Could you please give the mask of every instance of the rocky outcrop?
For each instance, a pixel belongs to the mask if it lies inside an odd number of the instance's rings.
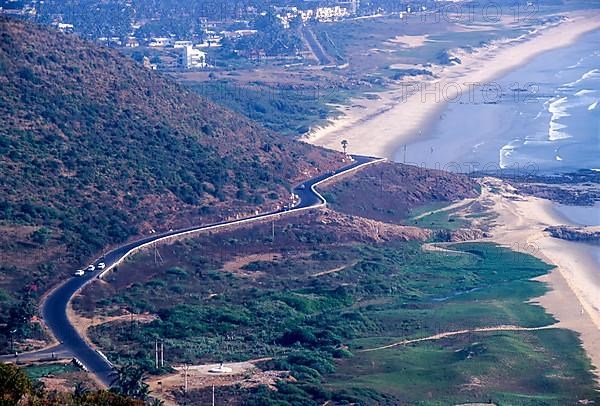
[[[480,229],[476,228],[462,228],[455,230],[434,230],[434,238],[439,241],[450,242],[456,242],[471,241],[481,239],[489,236],[487,233]]]
[[[552,226],[547,228],[543,231],[549,232],[552,237],[572,241],[578,241],[596,243],[600,243],[600,227],[584,227],[562,226]]]

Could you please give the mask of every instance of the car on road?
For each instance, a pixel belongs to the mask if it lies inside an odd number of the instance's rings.
[[[99,264],[98,262],[97,269],[102,270],[103,270],[106,266],[104,262],[100,262]]]
[[[86,268],[87,269],[85,270],[90,272],[95,270],[95,266],[92,264],[90,265]]]
[[[75,271],[73,275],[79,277],[84,276],[85,272],[84,270],[78,270],[76,271]]]

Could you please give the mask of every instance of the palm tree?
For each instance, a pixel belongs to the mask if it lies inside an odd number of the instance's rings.
[[[145,373],[143,369],[132,364],[129,363],[117,368],[112,374],[114,377],[111,383],[111,390],[121,395],[143,400],[144,400],[148,397],[149,391],[148,385],[144,383]]]
[[[344,152],[345,157],[347,155],[346,151],[348,143],[348,141],[344,139],[344,140],[341,141],[341,145],[342,145]]]
[[[87,394],[90,392],[89,388],[85,383],[81,382],[77,382],[74,388],[73,395],[74,399],[81,399]]]

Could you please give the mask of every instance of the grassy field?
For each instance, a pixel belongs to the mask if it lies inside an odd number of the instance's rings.
[[[214,249],[208,238],[176,243],[163,253],[164,263],[154,263],[152,254],[140,254],[118,270],[111,281],[119,289],[90,292],[103,314],[123,310],[156,312],[160,318],[148,324],[116,323],[97,326],[92,331],[93,340],[117,363],[130,358],[152,371],[152,338],[165,339],[168,364],[242,360],[270,356],[276,357],[261,368],[290,370],[297,383],[282,383],[279,392],[252,390],[236,392],[248,404],[262,404],[266,399],[311,404],[328,400],[366,404],[412,404],[417,401],[435,405],[449,401],[486,401],[490,398],[512,404],[533,404],[545,399],[551,404],[593,397],[594,386],[588,363],[576,335],[564,330],[471,333],[408,346],[370,352],[363,350],[404,340],[464,329],[510,325],[536,327],[551,325],[556,321],[539,306],[527,301],[546,292],[544,284],[529,279],[544,274],[551,268],[535,258],[490,244],[465,242],[447,247],[455,252],[424,251],[420,242],[403,242],[338,244],[326,239],[317,244],[301,233],[292,238],[278,235],[289,249],[275,258],[250,260],[231,267],[232,252],[243,258],[264,252],[265,240],[250,236],[250,230],[233,235],[221,235],[213,244],[227,247],[224,252]],[[75,304],[85,310],[85,300]],[[274,248],[270,255],[282,252]]]
[[[329,116],[334,113],[333,108],[327,104],[331,101],[329,96],[325,90],[317,88],[298,89],[293,87],[271,87],[258,83],[241,86],[230,80],[211,81],[201,82],[187,82],[191,89],[210,100],[233,110],[259,123],[272,130],[285,135],[299,136],[309,131],[311,126],[324,124]]]
[[[31,378],[35,380],[44,377],[61,375],[73,372],[81,371],[78,368],[71,364],[65,364],[55,363],[53,364],[48,364],[34,365],[25,367],[25,371],[29,376]]]
[[[435,212],[416,219],[414,217],[419,217],[417,215],[412,218],[405,221],[406,225],[412,225],[432,229],[441,229],[454,230],[468,226],[468,222],[457,215],[460,208],[455,209],[445,210]],[[435,208],[421,211],[425,213],[429,211],[438,210]]]
[[[535,16],[515,20],[514,16],[504,9],[504,19],[496,22],[484,17],[481,9],[476,8],[472,15],[454,16],[450,18],[443,18],[439,16],[415,14],[401,20],[397,15],[380,18],[353,20],[331,23],[315,24],[314,30],[325,49],[332,55],[338,55],[338,59],[349,62],[352,72],[367,72],[381,76],[393,77],[397,70],[389,68],[397,63],[421,65],[450,63],[447,52],[459,48],[469,50],[489,43],[495,40],[518,37],[526,33],[536,24],[555,21],[557,17],[551,15],[557,9],[553,8],[540,7]],[[392,41],[395,37],[427,35],[426,42],[419,46],[401,46]]]
[[[464,335],[433,342],[428,342],[379,351],[355,354],[354,358],[341,360],[338,364],[336,373],[326,378],[326,387],[334,391],[355,388],[366,388],[395,396],[401,404],[439,405],[466,402],[488,402],[498,404],[523,405],[557,405],[574,404],[583,399],[599,399],[590,382],[589,363],[580,349],[572,344],[577,342],[576,334],[567,330],[554,329],[534,332],[504,332]]]

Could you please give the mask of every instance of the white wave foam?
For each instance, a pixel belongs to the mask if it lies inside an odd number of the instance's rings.
[[[580,83],[585,80],[592,78],[600,77],[600,69],[593,69],[585,73],[577,80],[576,81],[565,84],[562,86],[568,87],[572,87]]]
[[[472,150],[473,152],[477,152],[478,148],[486,143],[484,142],[480,142],[473,146]]]
[[[592,110],[596,109],[596,106],[597,108],[599,102],[597,101],[588,106],[588,111],[592,111]]]
[[[596,92],[593,90],[583,89],[573,94],[576,96],[583,96],[587,94],[594,93]]]
[[[549,103],[547,108],[549,113],[552,115],[549,123],[548,140],[553,141],[568,138],[570,138],[569,134],[559,131],[567,127],[566,126],[557,122],[561,118],[571,116],[567,111],[568,105],[568,97],[562,97],[557,99],[552,99]]]
[[[515,147],[514,143],[518,141],[519,140],[514,140],[509,143],[503,146],[499,151],[499,166],[502,170],[503,169],[507,168],[511,162],[511,156],[515,149]]]

